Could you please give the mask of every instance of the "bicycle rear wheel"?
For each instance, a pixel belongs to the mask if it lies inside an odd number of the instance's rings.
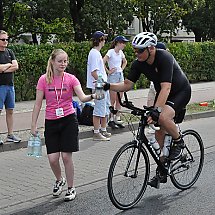
[[[109,197],[116,208],[123,210],[130,209],[139,202],[144,193],[147,186],[147,182],[149,177],[149,170],[150,168],[149,163],[149,159],[147,154],[145,148],[141,147],[141,150],[138,150],[137,142],[133,141],[128,143],[124,145],[118,150],[113,159],[110,166],[108,176],[108,180],[107,184]]]
[[[183,190],[188,189],[195,184],[195,183],[199,177],[200,173],[201,173],[204,161],[204,148],[202,140],[200,136],[196,131],[192,130],[187,130],[183,132],[182,133],[183,139],[186,146],[183,150],[183,153],[181,158],[173,163],[173,164],[170,177],[173,184],[176,188]]]

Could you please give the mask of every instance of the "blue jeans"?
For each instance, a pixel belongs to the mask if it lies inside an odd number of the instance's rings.
[[[15,105],[15,91],[14,86],[2,85],[0,85],[0,111],[1,109],[2,111],[4,104],[6,109],[14,109]]]

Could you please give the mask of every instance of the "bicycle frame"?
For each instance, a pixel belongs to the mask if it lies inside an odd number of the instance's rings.
[[[125,100],[126,101],[122,102],[119,91],[117,93],[118,99],[121,106],[129,109],[132,110],[131,114],[139,116],[141,116],[139,123],[137,134],[138,153],[137,158],[135,170],[135,175],[137,174],[137,170],[139,159],[141,146],[142,148],[144,144],[145,146],[151,155],[161,171],[166,174],[168,174],[168,169],[166,169],[164,165],[159,159],[159,158],[152,148],[152,147],[149,143],[149,141],[146,136],[145,133],[145,129],[148,124],[147,121],[147,113],[150,109],[150,107],[144,107],[144,109],[141,109],[136,107],[129,101],[128,100],[126,92],[124,92],[124,96]],[[128,166],[130,165],[128,162]]]

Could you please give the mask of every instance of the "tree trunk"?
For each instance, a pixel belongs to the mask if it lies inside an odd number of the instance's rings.
[[[79,42],[84,40],[85,39],[84,34],[82,31],[82,27],[81,27],[82,25],[81,16],[82,18],[81,13],[81,9],[83,8],[84,4],[84,0],[70,0],[70,14],[72,18],[73,22],[73,25],[75,33],[75,41]]]
[[[4,23],[3,25],[4,22],[4,18],[3,9],[3,2],[4,1],[0,0],[0,29],[4,29],[4,25],[3,27]]]
[[[37,35],[36,34],[32,34],[32,38],[33,42],[34,45],[38,45]]]
[[[195,42],[201,42],[202,40],[202,32],[200,30],[196,29],[192,29],[195,35]]]

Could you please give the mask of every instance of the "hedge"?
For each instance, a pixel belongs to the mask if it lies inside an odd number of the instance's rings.
[[[83,88],[85,89],[86,83],[86,77],[87,57],[91,47],[89,42],[74,43],[64,44],[43,44],[38,46],[30,45],[10,45],[10,47],[14,52],[19,64],[19,70],[15,74],[16,101],[23,101],[35,99],[35,90],[37,82],[40,76],[45,73],[47,63],[49,56],[53,49],[57,48],[61,48],[68,53],[69,59],[68,71],[77,76],[81,83]],[[203,43],[172,43],[167,45],[170,51],[175,57],[186,74],[191,83],[203,81],[215,81],[215,43],[209,42],[205,42]],[[133,50],[130,44],[127,45],[124,51],[128,64],[124,72],[126,77],[128,73],[130,65],[135,58]],[[148,87],[148,80],[142,75],[135,87],[142,88]],[[111,44],[106,44],[102,51],[101,50],[103,57]]]

